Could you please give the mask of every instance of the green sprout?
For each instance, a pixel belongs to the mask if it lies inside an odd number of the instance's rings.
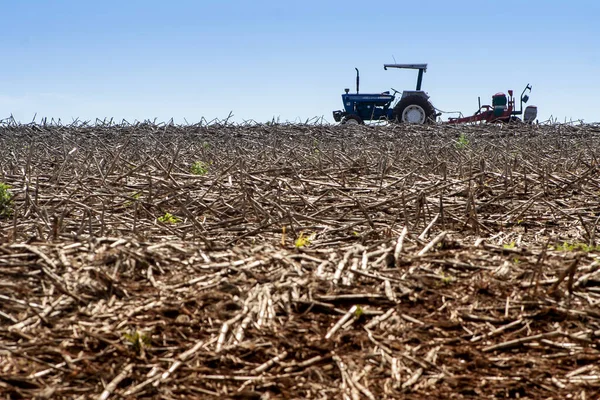
[[[144,349],[150,346],[151,338],[148,334],[141,332],[137,330],[134,330],[130,333],[126,333],[123,335],[125,339],[133,348],[136,353],[140,353]]]
[[[454,279],[452,276],[448,275],[442,274],[440,279],[443,284],[447,286],[451,284],[452,283]]]
[[[301,232],[299,237],[296,239],[295,243],[295,247],[298,248],[309,246],[315,238],[315,234],[313,233],[309,235],[305,235],[305,233]]]
[[[600,251],[600,245],[593,246],[583,243],[573,243],[563,242],[563,245],[558,245],[554,248],[549,248],[561,252],[571,252],[575,251],[592,252],[596,252]]]
[[[136,201],[139,200],[141,198],[141,194],[142,193],[138,192],[130,196]],[[124,204],[124,206],[128,207],[134,203],[131,201],[126,201]]]
[[[462,149],[466,148],[469,144],[470,142],[467,137],[464,133],[461,133],[456,144],[456,148],[461,149]]]
[[[201,175],[199,176],[206,175],[208,172],[208,166],[205,162],[201,161],[197,161],[192,164],[191,169],[191,173],[194,175]]]
[[[181,220],[181,219],[167,212],[164,216],[158,218],[158,222],[159,221],[166,224],[176,224],[182,221]]]
[[[503,247],[505,249],[514,249],[516,246],[515,242],[509,242],[511,243],[504,244]]]
[[[364,314],[364,310],[359,306],[357,306],[355,311],[354,312],[354,317],[358,319],[359,318]]]
[[[13,207],[13,195],[9,192],[10,186],[6,184],[0,182],[0,217],[9,217],[12,215]]]
[[[320,152],[319,147],[319,143],[317,139],[313,139],[313,151],[316,155],[317,154]]]

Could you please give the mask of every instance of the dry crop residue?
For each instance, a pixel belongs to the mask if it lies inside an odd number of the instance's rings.
[[[0,182],[6,190],[6,213],[0,217],[0,397],[9,399],[206,398],[398,399],[447,398],[595,399],[600,397],[600,163],[600,127],[596,125],[335,127],[323,125],[238,125],[181,126],[144,124],[47,126],[9,124],[0,127]]]

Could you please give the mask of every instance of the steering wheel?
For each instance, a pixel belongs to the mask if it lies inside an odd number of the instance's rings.
[[[394,97],[397,93],[401,93],[401,91],[399,91],[393,88],[390,89],[395,93],[393,93]]]

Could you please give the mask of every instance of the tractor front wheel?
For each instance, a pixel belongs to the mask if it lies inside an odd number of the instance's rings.
[[[364,124],[364,121],[359,116],[355,115],[349,115],[345,117],[344,117],[341,122],[342,124],[355,125],[360,125]]]
[[[394,120],[397,122],[415,124],[421,124],[435,122],[435,110],[431,103],[424,97],[417,95],[410,95],[401,99],[394,108],[393,113]]]

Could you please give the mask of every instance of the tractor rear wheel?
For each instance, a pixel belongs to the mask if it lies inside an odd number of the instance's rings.
[[[435,122],[435,110],[431,103],[424,97],[417,95],[410,95],[401,99],[396,105],[393,110],[393,117],[396,122],[416,124],[421,124]]]
[[[364,124],[364,121],[359,116],[355,115],[349,115],[345,117],[344,117],[341,122],[342,124],[355,125],[360,125]]]

